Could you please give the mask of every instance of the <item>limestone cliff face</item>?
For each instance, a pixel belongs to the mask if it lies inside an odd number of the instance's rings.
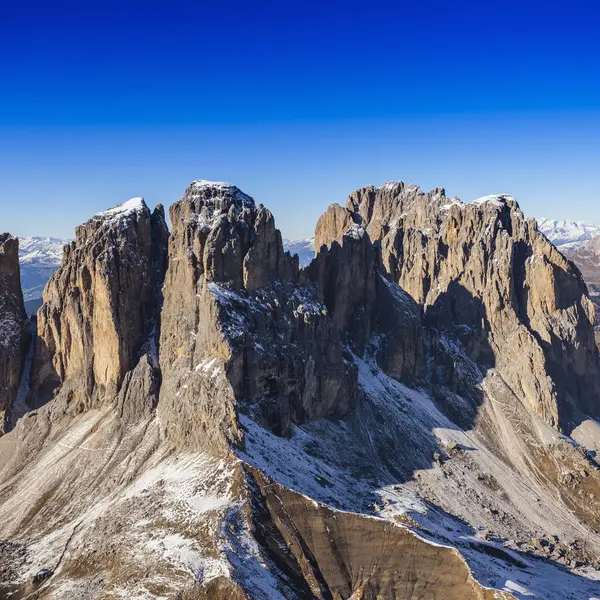
[[[175,438],[209,446],[223,441],[223,436],[239,441],[241,436],[236,417],[236,410],[252,411],[277,433],[286,434],[292,423],[348,412],[354,404],[356,393],[356,373],[344,358],[339,333],[317,291],[309,281],[298,282],[298,262],[283,251],[281,236],[270,212],[234,186],[198,181],[192,183],[181,200],[170,208],[173,229],[169,245],[169,266],[165,282],[160,358],[163,375],[159,413],[166,430]],[[222,365],[228,379],[222,380],[219,374]],[[190,419],[180,418],[183,410]],[[186,413],[191,405],[194,414]]]
[[[7,424],[7,418],[17,393],[28,341],[27,317],[25,312],[20,280],[20,274],[18,254],[18,239],[4,232],[0,237],[0,434],[5,432]]]
[[[79,381],[82,387],[79,391],[84,397],[114,395],[123,382],[125,375],[135,367],[143,351],[152,351],[154,332],[159,328],[160,290],[166,266],[166,240],[168,235],[162,207],[158,206],[152,215],[142,198],[131,200],[96,216],[77,228],[75,241],[65,248],[62,266],[49,281],[44,292],[44,303],[38,313],[38,340],[35,359],[35,389],[51,388],[64,380]]]
[[[353,223],[346,231],[340,228],[339,241],[334,241],[330,247],[324,246],[309,266],[303,271],[302,278],[308,280],[318,289],[344,341],[358,356],[362,356],[367,343],[377,338],[377,359],[388,372],[400,380],[417,380],[425,375],[424,333],[420,306],[397,286],[392,285],[380,262],[380,252],[372,243],[363,227],[350,218],[340,220],[334,216],[333,229]],[[328,229],[326,216],[320,219],[319,223]],[[334,207],[333,213],[338,216],[339,210]]]
[[[372,240],[380,243],[382,265],[393,280],[424,308],[426,324],[439,330],[450,329],[460,333],[472,355],[486,368],[495,367],[530,409],[556,427],[567,427],[576,413],[600,414],[598,379],[599,369],[593,329],[594,313],[581,275],[538,230],[534,221],[525,218],[515,200],[508,196],[492,196],[464,205],[456,199],[447,197],[441,188],[425,194],[417,186],[406,186],[400,182],[377,188],[369,187],[353,192],[344,208],[332,206],[320,220],[317,229],[318,246],[340,240],[348,223],[360,223]]]

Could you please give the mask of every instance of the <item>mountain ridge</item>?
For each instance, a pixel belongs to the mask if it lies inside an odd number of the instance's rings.
[[[2,592],[48,598],[142,597],[195,598],[398,598],[451,600],[505,598],[593,598],[599,574],[600,470],[594,453],[600,451],[600,429],[596,396],[598,352],[593,340],[592,309],[580,274],[506,195],[462,206],[439,188],[428,193],[400,182],[355,190],[343,206],[332,205],[317,223],[318,252],[307,268],[286,251],[270,211],[230,184],[194,181],[169,209],[173,230],[169,233],[161,205],[153,213],[140,201],[133,211],[115,207],[81,225],[45,291],[29,368],[22,366],[21,388],[31,408],[0,441],[0,538],[7,565],[0,576]]]

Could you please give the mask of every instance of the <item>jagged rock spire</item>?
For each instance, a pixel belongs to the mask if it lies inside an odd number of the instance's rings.
[[[27,329],[27,320],[21,287],[18,253],[18,239],[8,233],[1,233],[0,238],[0,434],[6,430],[8,417],[19,387],[19,382],[25,358],[27,344],[29,337]]]

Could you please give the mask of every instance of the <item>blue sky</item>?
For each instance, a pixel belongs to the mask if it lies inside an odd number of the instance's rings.
[[[0,228],[21,235],[72,236],[73,227],[94,213],[139,194],[151,204],[177,201],[191,179],[230,180],[272,209],[285,236],[310,236],[317,218],[331,202],[342,202],[355,187],[400,179],[428,189],[439,186],[467,201],[488,193],[512,192],[529,215],[600,221],[600,9],[592,2],[569,2],[559,7],[527,2],[419,2],[247,2],[67,2],[57,1],[4,5],[0,33]]]

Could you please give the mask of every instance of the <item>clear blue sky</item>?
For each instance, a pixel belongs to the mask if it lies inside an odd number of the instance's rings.
[[[230,180],[272,209],[285,236],[298,237],[311,234],[318,217],[330,202],[343,202],[350,191],[363,185],[401,179],[428,189],[441,185],[465,201],[490,193],[512,192],[529,215],[600,221],[600,10],[596,2],[543,3],[539,2],[311,2],[193,2],[64,1],[3,2],[0,31],[0,228],[21,235],[72,236],[73,227],[94,213],[134,196],[143,195],[151,205],[176,201],[192,178]]]

